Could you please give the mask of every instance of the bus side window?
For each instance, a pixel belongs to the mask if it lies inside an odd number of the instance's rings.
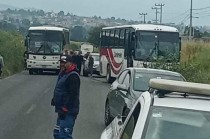
[[[125,30],[124,29],[120,29],[120,34],[119,45],[122,47],[124,47],[124,44],[125,40],[124,42],[125,36]]]
[[[104,31],[102,32],[101,33],[101,45],[102,47],[106,46],[105,44],[105,40],[106,36],[105,38],[106,32]]]
[[[109,47],[110,43],[110,30],[106,30],[105,35],[106,33],[105,40],[105,47]]]
[[[124,43],[124,50],[125,48],[124,55],[126,59],[128,55],[129,54],[127,54],[129,46],[129,29],[126,29],[125,31],[124,38],[125,36]]]
[[[115,31],[115,45],[114,46],[118,48],[120,47],[119,41],[120,39],[120,31],[121,30],[117,29]]]
[[[110,46],[113,47],[114,47],[115,43],[114,45],[115,41],[115,37],[114,39],[115,35],[114,37],[115,31],[116,30],[111,30],[110,35]]]

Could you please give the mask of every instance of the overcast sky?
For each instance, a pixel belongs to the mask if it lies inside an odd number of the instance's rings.
[[[95,16],[93,15],[101,16],[104,18],[113,16],[118,18],[118,17],[127,19],[138,20],[144,20],[140,15],[139,17],[139,12],[147,12],[148,14],[145,20],[155,20],[155,11],[150,8],[156,4],[154,3],[164,3],[165,5],[163,8],[163,22],[179,23],[184,22],[187,24],[189,23],[190,4],[190,0],[1,0],[0,3],[10,5],[21,8],[32,8],[43,9],[47,11],[54,11],[56,12],[61,10],[72,13],[77,15],[86,16]],[[199,17],[194,19],[193,25],[210,25],[210,8],[208,9],[194,11],[194,16]],[[193,9],[199,8],[210,7],[210,0],[193,0]]]

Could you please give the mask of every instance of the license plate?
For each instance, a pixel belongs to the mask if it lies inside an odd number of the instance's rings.
[[[42,68],[46,68],[47,66],[46,65],[42,65]]]

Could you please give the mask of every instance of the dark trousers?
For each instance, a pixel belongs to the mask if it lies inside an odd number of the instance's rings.
[[[77,67],[78,71],[79,69],[79,74],[81,74],[81,65],[78,64]]]
[[[68,115],[66,115],[65,119],[60,119],[58,116],[57,120],[56,127],[55,125],[53,136],[54,134],[54,139],[73,139],[72,135],[73,131],[74,123],[75,125],[76,116]]]
[[[93,66],[89,66],[90,77],[91,76],[93,75]]]

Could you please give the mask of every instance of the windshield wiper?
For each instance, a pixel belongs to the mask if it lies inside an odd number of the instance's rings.
[[[158,45],[156,41],[155,43],[155,46],[152,50],[149,55],[146,59],[147,60],[149,60],[151,56],[152,56],[155,51],[159,51],[157,49]]]
[[[40,53],[39,52],[44,46],[42,43],[41,46],[36,52],[36,53]]]

